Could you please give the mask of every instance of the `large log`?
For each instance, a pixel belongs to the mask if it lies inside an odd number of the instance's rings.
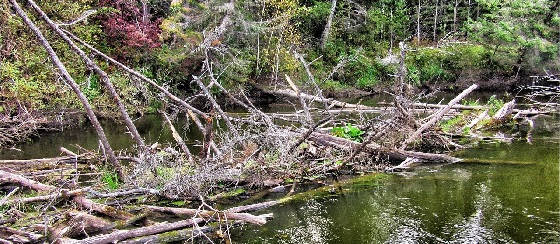
[[[420,162],[428,163],[432,162],[447,163],[453,163],[461,161],[461,159],[442,154],[427,153],[408,151],[400,149],[392,149],[383,147],[375,143],[372,142],[366,145],[363,151],[372,154],[376,154],[391,161],[403,161],[409,158],[416,158]],[[337,137],[322,133],[318,133],[314,132],[309,136],[309,140],[321,145],[333,147],[342,150],[350,152],[360,147],[361,143],[342,138]]]
[[[146,236],[152,235],[184,228],[189,227],[204,221],[202,218],[196,218],[194,219],[182,220],[177,222],[169,223],[161,223],[149,226],[128,230],[120,230],[104,235],[100,235],[91,237],[81,240],[74,242],[77,244],[100,244],[113,243],[137,237]]]
[[[152,206],[143,206],[148,210],[167,213],[171,213],[178,216],[190,216],[188,217],[196,216],[201,217],[206,219],[210,218],[222,220],[240,220],[245,222],[254,224],[261,225],[266,223],[266,218],[262,218],[251,214],[245,213],[241,213],[226,211],[222,212],[183,208],[166,207]]]
[[[433,115],[429,121],[424,124],[405,140],[401,147],[404,150],[407,146],[409,144],[415,140],[419,136],[427,129],[431,127],[433,125],[443,117],[452,107],[462,99],[469,94],[479,86],[476,84],[472,84],[469,88],[465,90],[456,97],[449,102],[446,106],[438,111]]]
[[[514,106],[515,106],[515,100],[513,100],[509,102],[504,104],[494,115],[492,118],[495,121],[502,122],[508,118],[512,115]]]
[[[70,211],[65,214],[65,219],[54,226],[51,230],[51,240],[55,240],[63,237],[76,238],[84,236],[106,232],[110,231],[114,228],[115,224],[108,221],[104,219],[91,215],[84,212],[74,211]]]
[[[343,102],[337,100],[324,98],[324,99],[317,96],[315,96],[300,92],[300,96],[305,100],[321,102],[325,102],[333,106],[345,108],[354,108],[358,109],[371,110],[375,109],[375,108],[368,106],[358,104],[354,104]],[[280,90],[267,91],[265,91],[274,95],[291,97],[297,99],[298,99],[298,95],[294,92],[292,90],[284,89],[278,89]]]

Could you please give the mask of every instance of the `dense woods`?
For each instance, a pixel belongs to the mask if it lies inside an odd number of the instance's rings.
[[[430,1],[290,0],[206,0],[91,0],[69,1],[0,0],[0,150],[20,151],[17,144],[52,131],[78,125],[94,128],[95,148],[72,145],[72,149],[56,146],[62,156],[0,161],[0,243],[154,243],[193,240],[231,242],[230,227],[242,224],[264,225],[273,215],[251,213],[308,197],[307,188],[332,184],[330,191],[344,192],[342,178],[361,174],[406,171],[420,164],[493,163],[485,159],[460,157],[450,152],[472,147],[485,140],[503,144],[518,139],[531,145],[537,116],[557,116],[560,96],[560,2],[549,0],[434,0]],[[175,142],[148,141],[135,120],[155,113]],[[102,121],[114,121],[113,125],[123,127],[131,142],[127,149],[116,150]],[[375,94],[386,100],[362,104],[362,98]],[[451,96],[432,103],[435,92],[444,90]],[[480,91],[492,91],[495,95],[482,99],[471,94]],[[270,194],[282,194],[278,199],[263,201]],[[286,105],[286,111],[270,106]],[[183,122],[183,128],[176,128],[177,122]]]
[[[299,53],[307,63],[319,86],[331,93],[354,88],[370,91],[393,82],[399,50],[398,42],[405,42],[408,53],[406,59],[407,81],[417,87],[446,88],[466,87],[474,81],[481,81],[481,87],[504,88],[528,79],[529,75],[552,73],[558,71],[560,26],[558,1],[534,0],[488,1],[484,0],[386,1],[207,1],[166,1],[162,0],[120,1],[103,0],[99,1],[42,1],[38,3],[49,17],[87,43],[180,94],[187,95],[193,93],[193,75],[201,76],[204,70],[202,61],[207,58],[220,83],[227,87],[273,84],[288,74],[297,84],[305,84],[307,76],[294,52]],[[18,103],[30,109],[77,108],[79,103],[59,80],[58,76],[46,59],[46,53],[4,0],[1,4],[1,87],[2,111],[15,112]],[[90,70],[81,62],[77,62],[65,43],[53,37],[53,33],[46,31],[46,35],[74,78],[96,109],[111,111],[107,94],[103,91],[99,76]],[[145,86],[105,63],[100,63],[122,95],[129,109],[139,112],[154,111],[161,106],[156,94]]]

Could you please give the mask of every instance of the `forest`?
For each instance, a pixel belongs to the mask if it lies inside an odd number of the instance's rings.
[[[0,243],[166,243],[170,242],[229,243],[295,242],[304,243],[341,243],[419,241],[547,242],[560,240],[559,223],[558,143],[560,83],[560,1],[548,0],[199,0],[0,0]],[[335,217],[340,210],[330,213],[328,200],[376,198],[380,196],[362,195],[365,184],[371,189],[382,187],[399,198],[384,196],[374,201],[389,212],[374,217],[393,216],[386,226],[374,225],[377,235],[373,240],[360,235],[364,227],[349,227],[350,235],[343,230],[323,229],[331,223],[354,226]],[[470,207],[455,212],[466,224],[419,200],[418,206],[430,206],[428,215],[442,215],[446,224],[420,217],[425,233],[414,238],[392,225],[405,226],[393,202],[418,198],[405,189],[390,187],[405,184],[421,188],[418,192],[438,191],[434,198]],[[285,209],[304,209],[317,201],[327,213],[299,212],[293,214],[307,216],[294,227]],[[521,219],[523,205],[531,199],[543,199],[537,219]],[[432,185],[447,177],[454,178],[447,192]],[[301,232],[326,233],[299,237],[292,229],[298,227]],[[537,177],[535,193],[527,189],[534,184],[521,184]],[[472,226],[474,215],[484,220],[477,229]],[[474,199],[458,198],[459,192],[473,195]],[[398,183],[409,176],[420,182]],[[462,231],[475,229],[469,240]],[[508,185],[516,186],[508,193],[500,193]],[[509,205],[510,213],[498,207]],[[323,222],[313,218],[328,215]]]

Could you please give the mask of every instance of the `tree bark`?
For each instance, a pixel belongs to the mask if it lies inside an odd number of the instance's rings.
[[[332,21],[334,17],[337,1],[338,0],[331,0],[331,7],[329,15],[324,30],[322,34],[321,43],[321,49],[323,49],[326,47],[326,43],[328,39],[329,34],[332,26]]]
[[[94,71],[101,79],[102,83],[109,92],[109,93],[116,104],[120,112],[121,116],[125,123],[128,129],[131,133],[138,146],[139,146],[142,150],[145,146],[144,142],[128,114],[124,105],[121,101],[120,97],[110,80],[107,74],[92,60],[87,56],[87,54],[76,45],[69,36],[64,33],[60,27],[49,18],[40,8],[33,0],[28,0],[29,3],[35,10],[48,24],[71,48],[75,53],[79,55],[88,67],[94,70]]]
[[[118,161],[96,116],[94,113],[92,108],[84,94],[80,90],[78,85],[67,71],[64,65],[60,60],[47,40],[33,22],[29,18],[19,5],[16,0],[10,0],[17,14],[22,18],[25,23],[35,34],[49,55],[53,64],[57,67],[67,83],[78,97],[85,109],[89,119],[96,131],[99,139],[100,140],[106,155],[107,160],[111,163],[121,179],[125,177]]]
[[[417,41],[419,45],[421,40],[420,27],[420,18],[421,4],[421,0],[418,0],[417,15]]]
[[[322,91],[317,84],[313,75],[309,67],[309,65],[305,60],[302,55],[301,55],[297,52],[294,51],[295,56],[299,59],[302,64],[303,65],[308,77],[309,81],[313,86],[318,97],[322,99],[326,110],[328,109],[328,105],[322,93]]]
[[[434,17],[433,34],[433,41],[436,41],[437,25],[438,14],[439,0],[436,0],[435,11]]]
[[[187,216],[191,217],[195,216],[207,219],[212,218],[222,220],[240,220],[245,222],[259,225],[263,225],[267,222],[265,218],[246,213],[239,213],[226,211],[222,212],[216,211],[210,211],[194,209],[182,208],[167,207],[151,206],[145,206],[145,208],[151,211],[154,211],[167,213],[171,213],[178,216]]]
[[[186,154],[189,161],[192,161],[193,159],[191,154],[183,139],[182,138],[176,130],[172,123],[172,122],[164,111],[162,111],[162,114],[165,120],[170,128],[173,137],[180,147],[182,151]]]
[[[376,108],[358,104],[353,104],[340,101],[332,99],[322,98],[304,93],[300,93],[300,95],[303,99],[311,101],[326,102],[331,105],[333,106],[345,108],[353,108],[363,110],[375,110]],[[265,91],[267,92],[276,95],[285,96],[294,98],[298,99],[298,97],[297,93],[287,89],[285,90]]]
[[[169,231],[185,228],[204,221],[201,217],[193,219],[184,220],[172,223],[161,223],[149,226],[134,229],[130,230],[120,230],[104,235],[95,236],[74,242],[77,244],[100,244],[115,243],[120,241],[137,237],[152,235]]]
[[[453,31],[456,32],[457,28],[456,29],[457,17],[457,12],[458,4],[458,0],[455,0],[454,9],[453,27]]]
[[[111,217],[124,220],[128,219],[133,216],[126,212],[118,210],[112,207],[102,204],[94,202],[80,195],[73,196],[73,201],[79,205],[89,210],[92,210]],[[33,180],[28,179],[20,175],[15,174],[0,170],[0,183],[13,183],[18,184],[39,192],[51,192],[56,190],[57,188],[53,186],[44,184]]]
[[[469,88],[465,90],[460,94],[448,103],[448,105],[436,112],[429,121],[424,124],[405,140],[405,141],[400,148],[404,150],[407,146],[407,145],[413,141],[419,136],[420,136],[422,132],[430,127],[434,124],[441,119],[441,117],[447,113],[452,107],[454,105],[474,90],[479,86],[476,84],[472,84]]]
[[[391,161],[403,161],[409,158],[413,158],[418,159],[419,162],[453,163],[461,161],[461,159],[442,154],[438,154],[418,152],[409,151],[398,149],[386,148],[372,142],[364,146],[366,147],[362,151],[372,154],[376,154]],[[357,142],[343,138],[336,137],[328,134],[313,132],[309,138],[309,140],[321,145],[327,146],[351,152],[359,148],[362,144]]]
[[[210,93],[207,88],[198,77],[193,77],[195,81],[204,93],[214,108],[224,120],[228,128],[236,137],[240,135],[239,134],[236,129],[231,122],[229,118],[217,103],[213,96]]]
[[[286,76],[285,74],[286,80],[290,86],[296,94],[296,96],[299,100],[302,106],[305,116],[307,124],[311,125],[311,124],[313,121],[310,114],[309,109],[306,102],[301,93],[297,87],[292,81],[290,77],[286,74]]]

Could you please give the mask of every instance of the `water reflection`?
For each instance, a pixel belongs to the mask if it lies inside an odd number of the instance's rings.
[[[505,243],[526,243],[531,242],[542,243],[559,242],[559,179],[558,142],[536,140],[532,146],[522,141],[506,144],[483,145],[479,148],[470,150],[461,156],[469,157],[493,158],[497,160],[514,160],[524,164],[465,164],[449,165],[438,168],[432,167],[409,174],[393,176],[382,181],[381,185],[365,188],[332,198],[328,197],[307,202],[292,203],[272,209],[276,218],[262,227],[248,227],[234,237],[234,241],[241,243]]]

